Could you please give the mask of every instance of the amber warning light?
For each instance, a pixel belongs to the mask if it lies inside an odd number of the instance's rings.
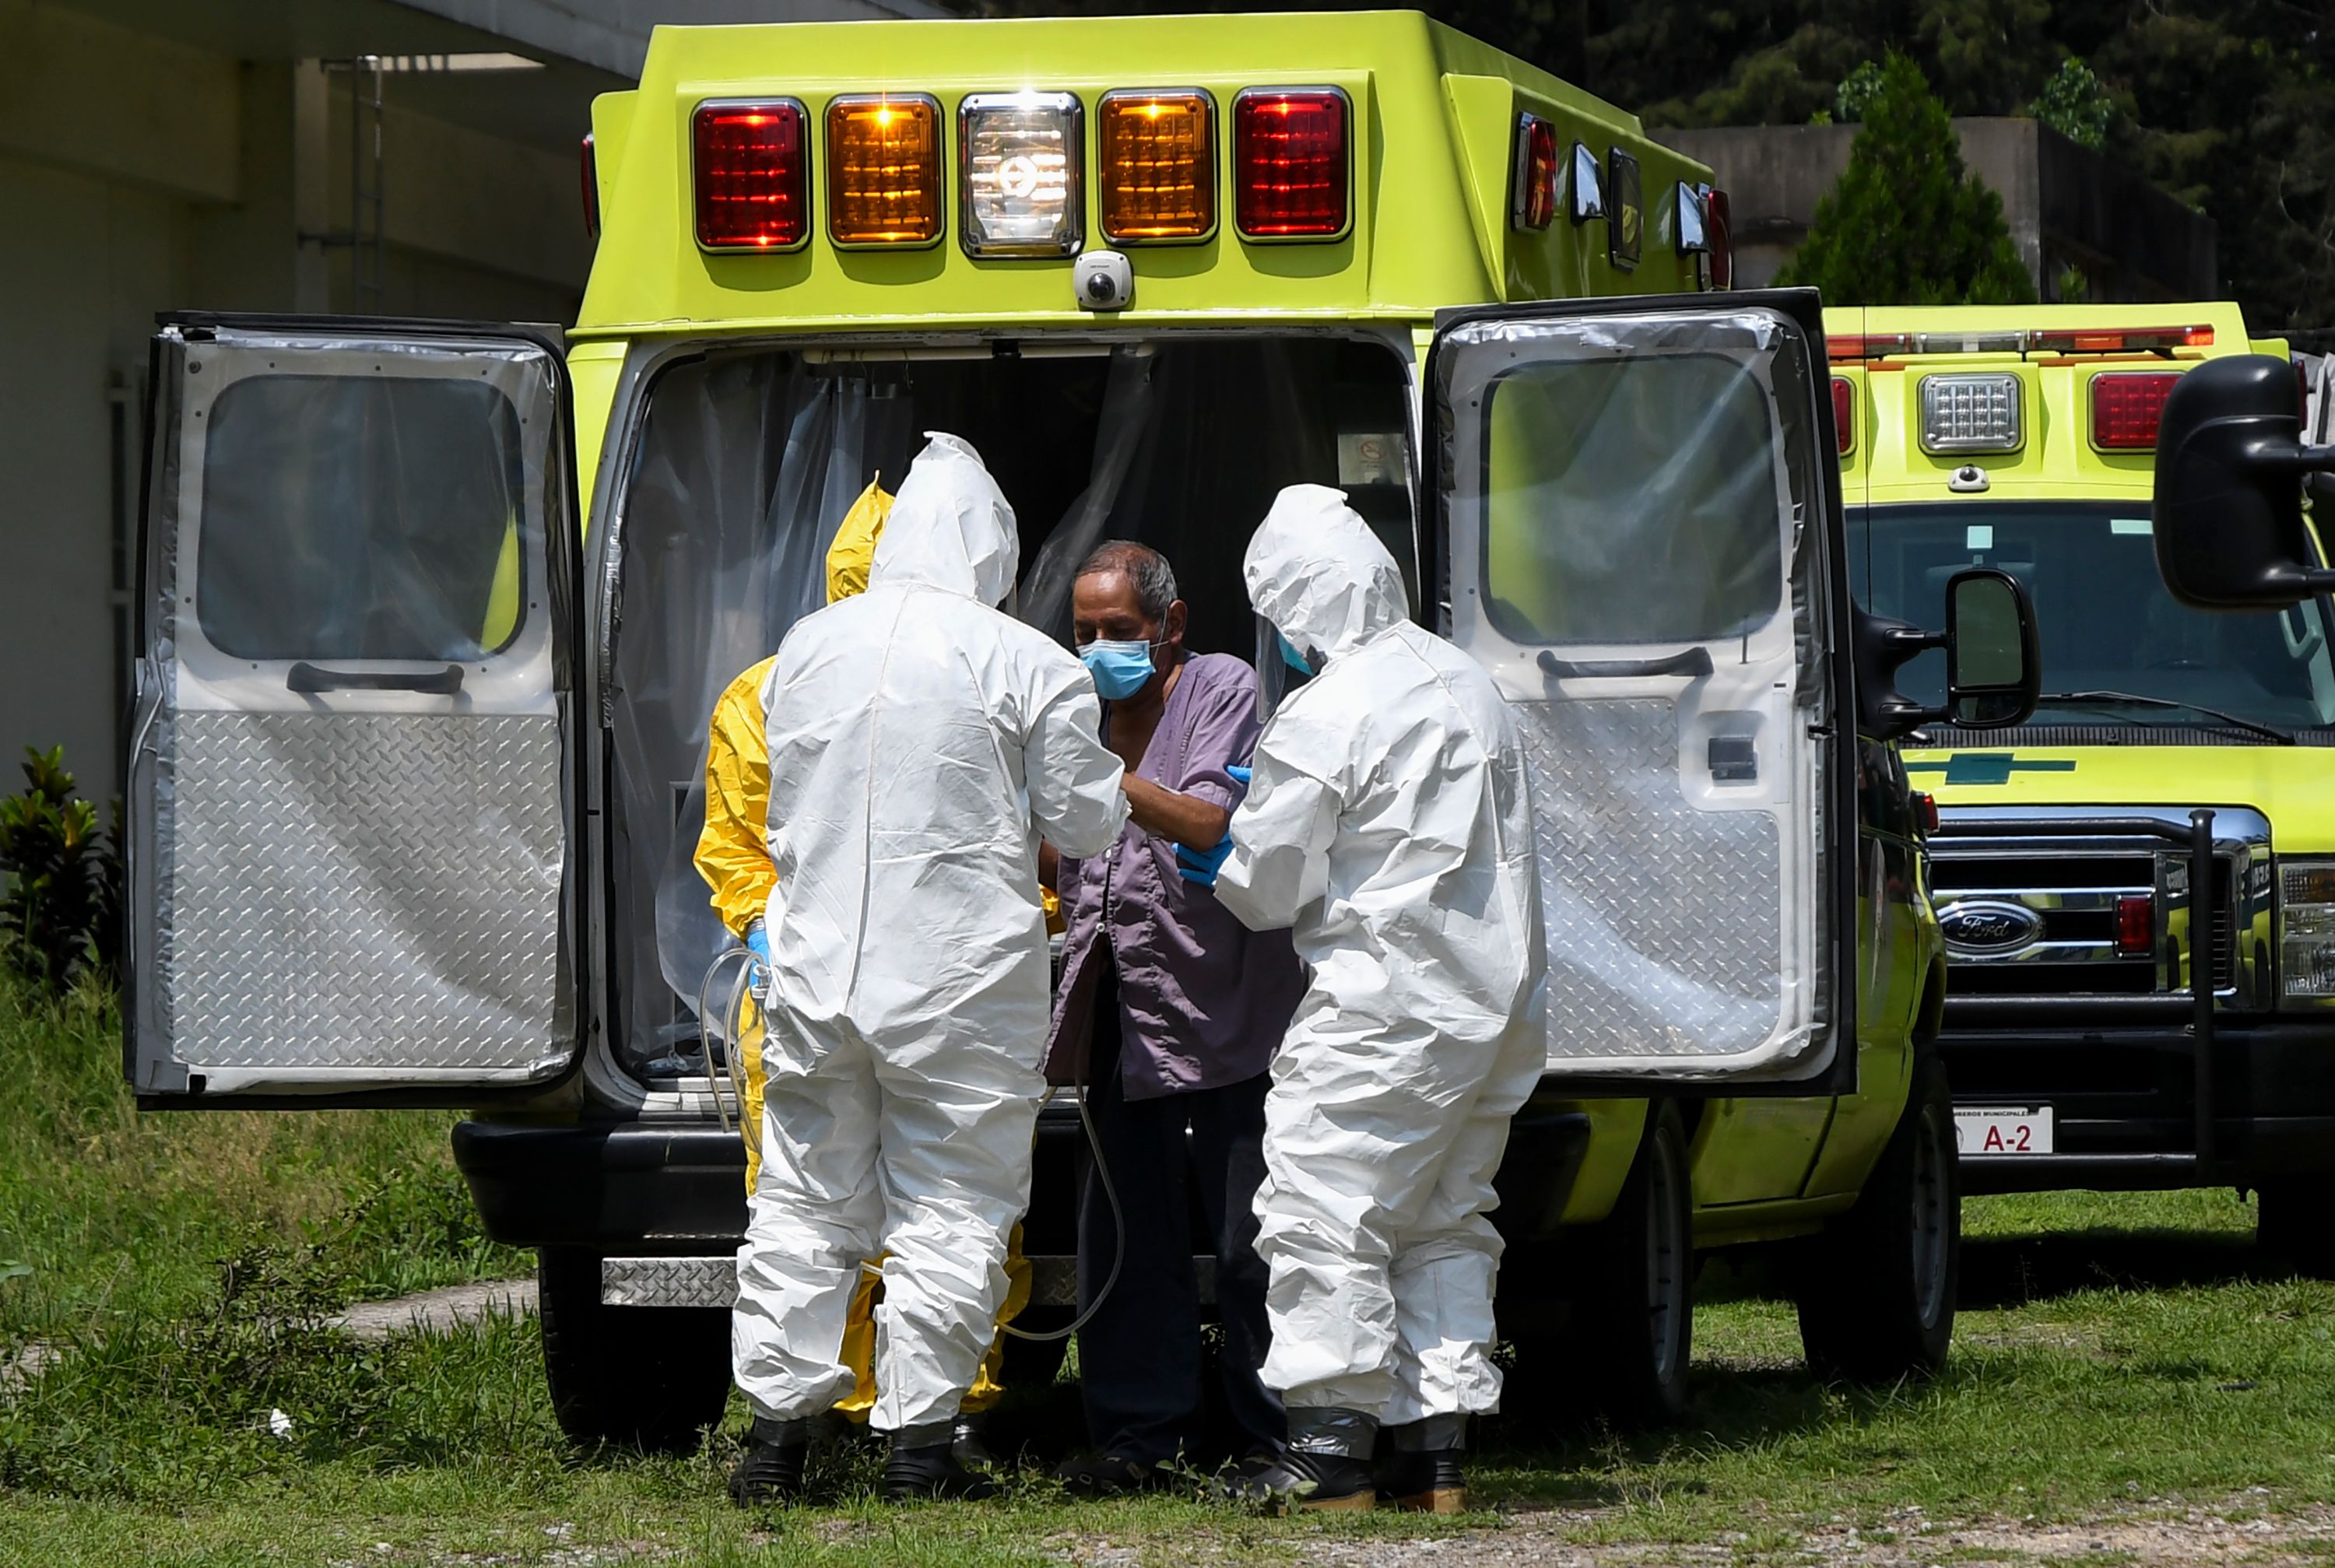
[[[1107,93],[1100,102],[1098,148],[1101,230],[1114,245],[1199,240],[1213,233],[1216,224],[1214,103],[1204,92],[1121,92]]]
[[[713,250],[791,250],[808,239],[808,155],[805,115],[801,105],[790,99],[766,102],[711,102],[701,104],[693,116],[693,145],[697,237],[700,246]]]
[[[942,231],[943,164],[937,102],[927,95],[885,95],[844,96],[830,102],[826,117],[829,235],[838,247],[922,246],[937,242]]]

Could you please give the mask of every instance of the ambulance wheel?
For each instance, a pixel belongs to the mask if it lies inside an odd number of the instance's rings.
[[[601,1302],[601,1257],[593,1252],[547,1247],[538,1253],[539,1317],[547,1385],[558,1426],[572,1443],[587,1449],[614,1447],[663,1453],[691,1453],[723,1415],[731,1384],[729,1312],[723,1309],[608,1307]]]
[[[1693,1258],[1688,1139],[1678,1108],[1665,1104],[1654,1109],[1634,1164],[1612,1213],[1586,1238],[1574,1353],[1596,1410],[1616,1425],[1648,1426],[1674,1422],[1684,1413],[1691,1345]]]
[[[1798,1314],[1807,1361],[1814,1373],[1827,1379],[1882,1385],[1929,1376],[1945,1363],[1955,1316],[1960,1248],[1959,1176],[1952,1101],[1943,1066],[1926,1051],[1917,1058],[1908,1105],[1855,1206],[1804,1245],[1797,1282]]]
[[[2335,1279],[2335,1206],[2327,1203],[2323,1182],[2286,1180],[2270,1182],[2258,1188],[2257,1245],[2269,1261],[2310,1279]]]

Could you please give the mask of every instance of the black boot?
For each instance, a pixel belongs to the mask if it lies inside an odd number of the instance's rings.
[[[1368,1461],[1342,1455],[1286,1449],[1277,1454],[1259,1453],[1235,1466],[1218,1482],[1220,1491],[1231,1500],[1261,1505],[1274,1512],[1329,1511],[1368,1511],[1375,1507],[1378,1489]]]
[[[805,1492],[811,1423],[805,1421],[775,1421],[757,1418],[751,1429],[749,1446],[733,1468],[728,1483],[732,1501],[741,1508],[754,1508],[799,1500]]]
[[[1000,1489],[996,1483],[980,1472],[967,1467],[957,1455],[951,1441],[910,1447],[894,1442],[886,1471],[885,1497],[888,1503],[947,1499],[985,1500],[998,1495]]]
[[[1376,1489],[1380,1502],[1397,1508],[1441,1515],[1465,1513],[1469,1505],[1461,1450],[1456,1447],[1429,1450],[1394,1450],[1378,1470]]]

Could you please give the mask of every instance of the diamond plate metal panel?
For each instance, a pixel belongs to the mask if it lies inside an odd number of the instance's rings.
[[[1733,1056],[1758,1049],[1778,1026],[1783,1003],[1781,851],[1775,818],[1764,811],[1710,812],[1695,809],[1680,790],[1677,710],[1666,700],[1516,704],[1515,708],[1533,777],[1536,831],[1549,955],[1549,1031],[1553,1059]]]
[[[710,1256],[606,1257],[602,1262],[601,1298],[603,1305],[662,1308],[690,1307],[730,1308],[736,1300],[737,1259],[733,1253]]]
[[[174,1054],[192,1070],[281,1070],[305,1082],[401,1082],[401,1074],[554,1074],[573,1050],[559,959],[563,849],[560,735],[556,716],[190,712],[174,716],[174,799],[158,847],[171,932],[163,981]]]

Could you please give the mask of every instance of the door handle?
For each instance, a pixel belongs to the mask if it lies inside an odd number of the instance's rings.
[[[1707,647],[1697,646],[1663,657],[1633,661],[1565,661],[1545,649],[1539,653],[1536,663],[1545,674],[1559,679],[1625,679],[1669,676],[1703,677],[1712,674],[1714,666]]]
[[[451,696],[461,692],[464,673],[462,666],[451,663],[437,672],[347,671],[325,668],[304,661],[292,664],[286,675],[286,688],[295,693],[312,694],[340,691],[401,691],[431,695]]]

